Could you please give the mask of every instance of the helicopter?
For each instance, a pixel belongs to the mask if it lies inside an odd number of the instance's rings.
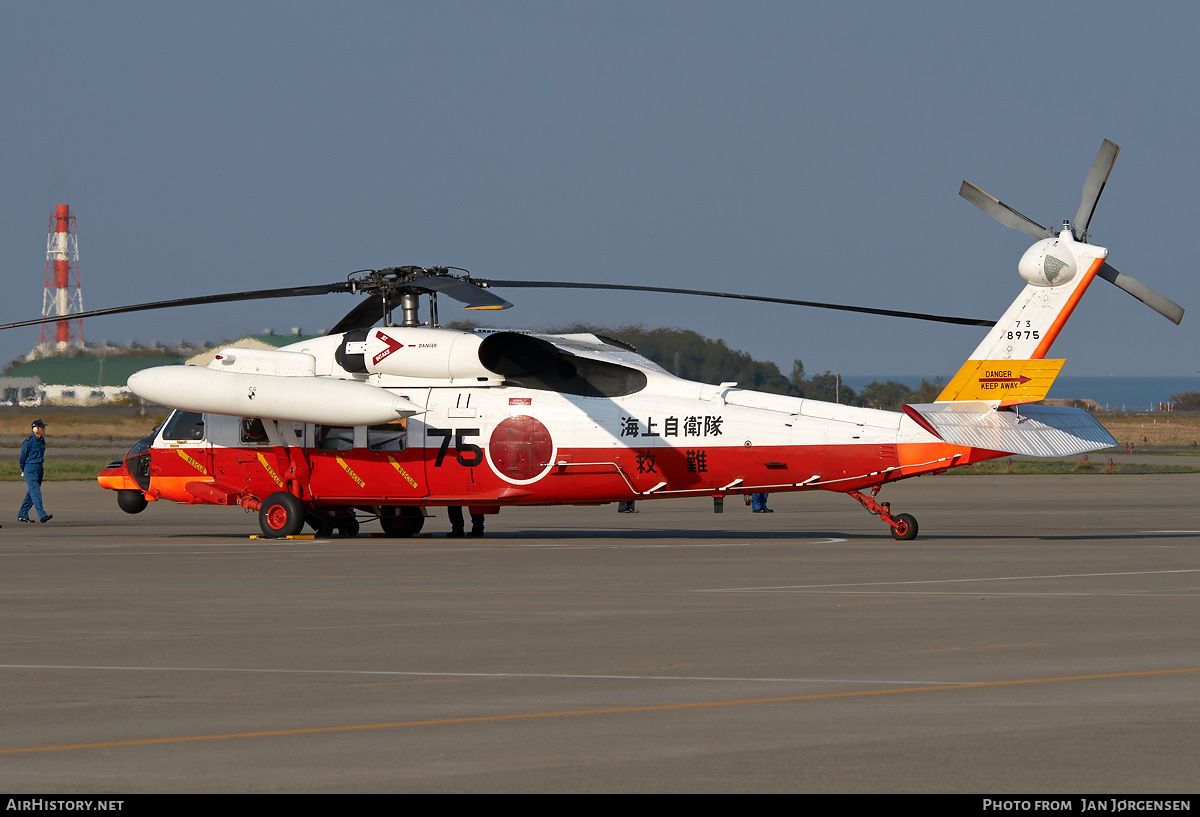
[[[1066,456],[1117,445],[1101,424],[1081,409],[1039,405],[1066,361],[1046,358],[1051,346],[1093,279],[1105,278],[1178,324],[1184,308],[1107,264],[1108,249],[1088,243],[1091,218],[1120,148],[1106,139],[1085,181],[1079,212],[1056,231],[1043,227],[965,180],[959,194],[1008,226],[1036,238],[1017,266],[1025,287],[998,321],[648,285],[483,279],[461,268],[408,266],[359,271],[331,284],[222,294],[95,310],[77,318],[188,305],[345,292],[367,296],[324,335],[272,350],[224,347],[207,366],[159,366],[134,373],[128,387],[143,400],[174,409],[157,429],[98,475],[99,486],[115,491],[120,509],[137,514],[156,501],[233,506],[257,513],[264,537],[298,536],[309,525],[318,536],[359,534],[361,519],[377,519],[384,535],[402,537],[417,535],[432,507],[467,506],[473,514],[492,514],[509,505],[594,505],[619,501],[711,496],[717,513],[725,497],[764,492],[823,490],[844,493],[882,521],[896,540],[913,540],[918,521],[877,498],[887,484],[1007,455]],[[620,340],[593,333],[554,335],[534,332],[447,328],[439,325],[439,298],[458,301],[471,311],[512,307],[495,290],[539,287],[640,291],[742,299],[986,327],[985,337],[933,403],[906,405],[898,413],[739,389],[734,381],[710,385],[677,378]],[[46,317],[0,328],[49,322]]]

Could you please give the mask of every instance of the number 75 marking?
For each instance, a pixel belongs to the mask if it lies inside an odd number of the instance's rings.
[[[443,437],[435,460],[434,467],[441,467],[447,454],[451,438],[453,438],[457,452],[457,462],[464,467],[475,467],[481,465],[483,461],[483,452],[479,446],[465,441],[466,437],[480,436],[480,429],[476,428],[452,429],[426,428],[427,437]]]

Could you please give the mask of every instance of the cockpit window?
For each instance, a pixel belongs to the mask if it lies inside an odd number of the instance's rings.
[[[178,441],[195,441],[204,439],[204,422],[202,413],[180,411],[176,410],[166,421],[162,434],[163,440]]]

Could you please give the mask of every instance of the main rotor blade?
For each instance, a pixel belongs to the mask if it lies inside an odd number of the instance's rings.
[[[1184,308],[1157,292],[1135,278],[1121,273],[1109,264],[1105,262],[1096,274],[1117,286],[1173,322],[1178,326],[1184,314]]]
[[[405,285],[416,287],[442,294],[465,304],[464,309],[476,310],[501,309],[511,308],[513,304],[482,288],[453,276],[421,276],[410,281]]]
[[[1098,200],[1103,191],[1116,159],[1120,151],[1120,147],[1106,138],[1085,181],[1083,188],[1081,204],[1074,221],[1074,236],[1077,241],[1084,240]]]
[[[382,318],[384,309],[382,293],[375,292],[359,303],[325,334],[328,335],[335,335],[357,329],[365,329],[369,328]]]
[[[1022,231],[1038,240],[1054,236],[1050,230],[1040,225],[966,180],[964,180],[960,190],[960,196],[969,201],[1008,227]]]
[[[663,287],[618,284],[475,279],[480,282],[494,287],[549,288],[567,288],[668,293],[726,298],[784,304],[888,316],[962,325],[991,327],[995,325],[995,321],[945,316],[905,311],[881,309],[754,295]]]
[[[349,282],[338,282],[332,284],[230,293],[154,302],[73,313],[11,323],[0,325],[0,330],[101,316],[203,304],[317,295],[352,291]]]

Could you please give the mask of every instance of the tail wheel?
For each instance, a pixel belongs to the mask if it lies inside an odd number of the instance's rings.
[[[917,536],[918,530],[918,525],[916,519],[910,514],[905,513],[894,516],[894,525],[892,528],[892,535],[895,540],[912,540]]]
[[[266,537],[280,538],[299,534],[303,528],[305,517],[303,505],[299,499],[290,493],[282,491],[271,494],[263,503],[259,512],[260,527]]]
[[[398,514],[394,515],[381,513],[379,517],[380,524],[386,536],[393,537],[411,537],[419,533],[423,526],[425,518],[417,507],[406,506],[398,509]]]

